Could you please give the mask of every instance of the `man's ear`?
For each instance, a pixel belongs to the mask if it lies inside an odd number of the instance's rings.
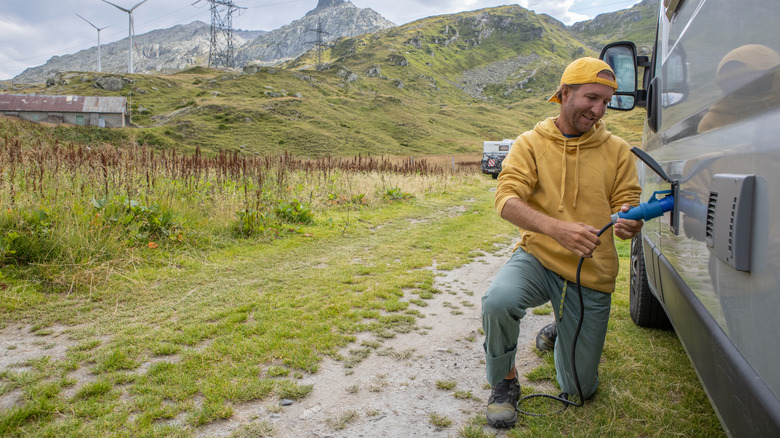
[[[561,93],[560,97],[561,99],[561,103],[562,103],[570,97],[573,90],[572,88],[565,84],[563,84],[560,89]]]

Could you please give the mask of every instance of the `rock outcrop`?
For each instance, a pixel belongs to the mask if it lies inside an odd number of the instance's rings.
[[[285,60],[295,58],[315,47],[318,41],[325,43],[343,37],[350,37],[379,31],[395,26],[392,22],[388,21],[372,9],[359,9],[348,0],[319,0],[317,7],[308,13],[302,18],[269,33],[262,35],[255,40],[241,47],[236,54],[236,64],[241,65],[252,63],[263,65],[273,65]]]

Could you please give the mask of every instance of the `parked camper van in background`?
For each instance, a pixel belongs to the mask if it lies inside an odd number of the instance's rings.
[[[502,168],[501,166],[504,159],[510,150],[514,140],[509,139],[505,139],[502,141],[483,141],[483,156],[481,164],[482,173],[491,175],[496,180]]]
[[[774,0],[665,0],[661,2],[655,46],[651,56],[637,56],[635,45],[629,42],[609,44],[600,55],[615,68],[619,87],[610,107],[627,110],[643,105],[647,111],[641,149],[646,153],[645,161],[637,160],[644,201],[657,190],[671,190],[675,198],[674,211],[647,222],[641,234],[632,243],[631,260],[630,309],[633,320],[644,327],[672,325],[687,352],[728,436],[780,437],[780,215],[780,1]]]

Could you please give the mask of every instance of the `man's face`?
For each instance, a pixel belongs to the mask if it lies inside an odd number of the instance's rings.
[[[561,109],[558,126],[563,134],[572,135],[581,135],[588,131],[602,118],[606,111],[607,104],[611,101],[614,91],[611,87],[601,84],[591,83],[579,85],[576,89],[568,88],[563,90]]]

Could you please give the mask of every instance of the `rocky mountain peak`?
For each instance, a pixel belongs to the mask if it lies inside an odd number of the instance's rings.
[[[314,10],[319,10],[335,6],[341,5],[347,3],[351,3],[347,0],[319,0],[317,6]]]
[[[317,7],[309,12],[302,18],[280,28],[263,35],[241,47],[236,53],[236,60],[239,65],[273,65],[297,57],[314,47],[314,41],[321,37],[324,44],[343,37],[353,37],[361,34],[377,32],[395,25],[370,8],[363,9],[359,8],[347,0],[319,0]]]

